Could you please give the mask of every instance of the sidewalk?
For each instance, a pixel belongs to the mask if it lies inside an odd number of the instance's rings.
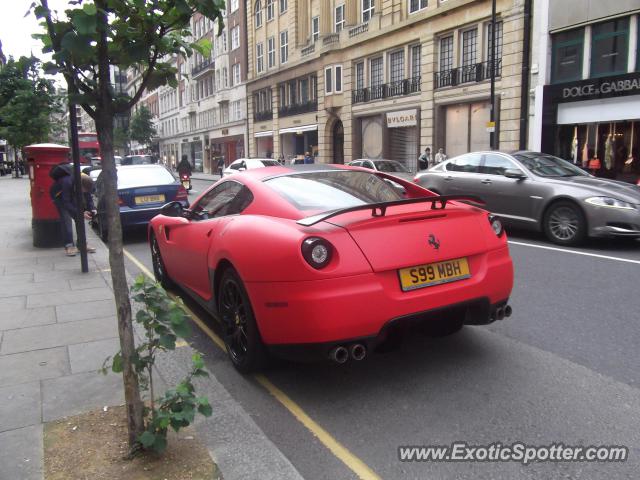
[[[106,357],[118,351],[117,324],[106,248],[88,228],[88,242],[99,250],[89,256],[89,273],[80,273],[80,257],[65,257],[62,248],[37,249],[32,246],[29,180],[1,177],[0,182],[0,197],[4,212],[0,219],[0,480],[28,480],[43,479],[43,423],[103,407],[124,404],[122,377],[111,373],[105,376],[97,373]],[[200,439],[206,445],[226,480],[251,478],[298,479],[302,477],[215,378],[215,371],[199,388],[199,394],[208,396],[214,411],[213,416],[196,424]],[[163,357],[159,367],[160,384],[174,385],[189,368],[191,348],[185,347]]]

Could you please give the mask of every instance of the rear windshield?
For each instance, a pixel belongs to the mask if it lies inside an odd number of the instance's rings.
[[[366,204],[399,200],[403,198],[400,192],[389,184],[372,173],[353,171],[331,171],[327,172],[310,172],[277,177],[265,180],[266,184],[299,210],[306,210],[327,211],[351,207]]]
[[[143,167],[139,168],[131,167],[118,168],[117,172],[118,182],[118,189],[162,185],[166,185],[174,183],[175,179],[171,173],[164,167],[160,166],[156,168]]]
[[[409,172],[403,165],[396,161],[388,160],[382,160],[380,161],[376,161],[375,163],[379,171],[388,172],[403,172],[407,173]]]
[[[260,160],[260,161],[265,167],[272,166],[281,166],[281,164],[275,160]]]
[[[150,156],[144,155],[134,155],[132,156],[128,156],[124,158],[121,162],[123,165],[130,165],[151,164],[152,160]]]

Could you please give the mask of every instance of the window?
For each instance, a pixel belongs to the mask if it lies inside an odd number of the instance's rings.
[[[232,50],[239,48],[240,44],[240,26],[235,26],[231,31],[232,35],[231,42],[231,46]]]
[[[255,23],[255,27],[257,28],[261,27],[262,23],[262,13],[261,0],[256,0],[254,7]]]
[[[389,53],[390,82],[392,83],[401,82],[404,78],[404,50]]]
[[[383,57],[379,57],[370,60],[370,86],[373,87],[381,86],[384,82],[383,61]]]
[[[409,11],[410,13],[414,13],[426,8],[427,8],[428,4],[428,0],[410,0],[409,3]]]
[[[203,197],[192,209],[195,214],[193,220],[202,220],[240,213],[252,202],[253,196],[247,187],[234,181],[227,181],[217,186]]]
[[[285,31],[280,33],[280,62],[281,64],[285,64],[288,60],[288,33],[289,32]]]
[[[450,71],[453,67],[453,36],[448,36],[440,40],[440,71]]]
[[[229,85],[228,71],[227,67],[225,67],[222,69],[223,75],[223,84],[226,89]]]
[[[482,154],[473,153],[460,156],[448,163],[447,163],[445,167],[447,171],[454,171],[472,173],[478,173],[479,166],[482,158]]]
[[[495,58],[497,62],[502,57],[503,37],[503,25],[501,21],[496,23],[496,41]],[[487,53],[486,57],[488,61],[491,61],[491,53],[493,37],[492,34],[492,25],[490,22],[487,26]]]
[[[373,16],[375,12],[375,0],[362,0],[362,22],[368,22]]]
[[[558,33],[552,36],[552,82],[556,83],[580,79],[582,76],[582,66],[584,35],[584,29],[580,28],[575,30]]]
[[[327,94],[331,94],[333,90],[332,81],[332,67],[329,67],[325,68],[325,93]]]
[[[312,38],[313,42],[316,42],[319,38],[319,17],[317,16],[312,18]]]
[[[231,10],[231,12],[235,12],[239,7],[239,0],[231,0],[230,4]]]
[[[421,74],[421,45],[415,45],[410,47],[411,61],[411,78],[416,79],[420,78]]]
[[[344,28],[345,22],[345,5],[343,4],[338,6],[335,9],[335,32],[339,32]]]
[[[241,102],[242,101],[239,100],[232,102],[232,121],[242,120],[242,113]]]
[[[477,29],[473,29],[462,32],[462,66],[471,66],[477,62]]]
[[[275,0],[266,0],[266,11],[267,21],[273,20],[275,16],[275,3],[274,5]]]
[[[223,52],[227,52],[227,33],[223,31],[223,34],[221,35],[222,41],[222,50]]]
[[[336,65],[334,70],[335,74],[335,92],[338,93],[342,92],[342,66],[340,65]]]
[[[510,169],[516,169],[520,170],[512,161],[507,158],[500,155],[492,154],[486,154],[485,156],[484,165],[480,169],[480,173],[486,174],[497,175],[504,175],[505,170]]]
[[[287,8],[287,0],[280,0],[279,5],[280,14],[286,12]]]
[[[591,69],[590,76],[593,77],[615,74],[626,73],[628,64],[629,34],[629,17],[621,18],[594,25],[592,29],[591,58]]]
[[[233,85],[239,85],[241,82],[241,67],[239,63],[236,63],[232,65],[232,79]]]
[[[360,90],[364,88],[364,62],[360,62],[355,65],[356,76],[356,90]]]
[[[259,73],[263,72],[264,68],[263,49],[263,45],[264,44],[260,43],[256,45],[256,68],[258,73]]]
[[[275,38],[271,36],[268,40],[268,68],[273,68],[275,65]]]

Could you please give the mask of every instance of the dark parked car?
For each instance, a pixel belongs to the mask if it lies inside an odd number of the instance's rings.
[[[399,162],[394,160],[380,159],[358,159],[347,164],[350,166],[355,166],[383,172],[411,181],[413,178],[412,172]]]
[[[188,193],[171,172],[161,165],[134,165],[117,167],[117,186],[120,214],[123,229],[140,225],[145,225],[158,213],[165,204],[174,201],[179,201],[186,209],[189,205]],[[106,223],[106,215],[103,182],[103,177],[100,173],[96,182],[94,203],[97,209],[97,213],[94,223],[101,238],[106,241],[108,235]]]
[[[551,242],[563,245],[579,244],[587,236],[613,236],[640,237],[640,187],[631,184],[592,176],[571,163],[548,154],[528,151],[508,153],[495,151],[466,153],[441,163],[416,176],[415,182],[440,195],[459,194],[472,194],[484,199],[488,210],[498,215],[508,224],[544,232]]]

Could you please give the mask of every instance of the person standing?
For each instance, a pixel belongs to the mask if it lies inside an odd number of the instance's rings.
[[[438,152],[435,156],[435,164],[438,164],[443,162],[447,160],[447,156],[444,152],[443,148],[439,148]]]
[[[69,172],[55,180],[50,189],[50,196],[58,211],[62,225],[63,231],[63,239],[65,247],[65,252],[67,256],[75,256],[78,252],[73,239],[73,226],[72,222],[76,220],[78,211],[76,207],[75,200],[73,175]],[[93,181],[87,174],[81,174],[81,182],[84,216],[85,219],[90,219],[97,213],[91,195],[93,188]],[[97,250],[93,247],[87,245],[87,251],[93,253]]]
[[[431,151],[429,147],[426,147],[423,154],[419,156],[418,162],[418,166],[419,170],[425,170],[431,167],[432,166],[432,162]]]
[[[304,164],[312,164],[314,163],[314,159],[311,155],[309,151],[307,151],[306,153],[305,151]]]

